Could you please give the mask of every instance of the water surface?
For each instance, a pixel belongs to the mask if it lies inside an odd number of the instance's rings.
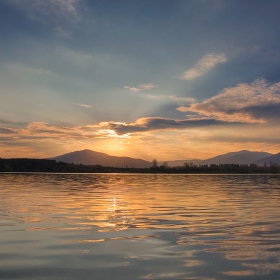
[[[0,174],[0,279],[156,279],[276,279],[280,279],[280,176],[274,175],[164,175],[142,174]]]

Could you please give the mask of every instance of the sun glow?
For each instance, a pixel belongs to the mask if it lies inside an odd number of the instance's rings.
[[[109,138],[114,138],[125,139],[130,138],[130,134],[129,133],[120,135],[117,134],[114,130],[110,129],[105,129],[103,130],[99,130],[98,133],[102,136],[100,137]]]
[[[116,131],[113,130],[107,130],[107,132],[108,136],[117,137],[119,136],[114,132]]]

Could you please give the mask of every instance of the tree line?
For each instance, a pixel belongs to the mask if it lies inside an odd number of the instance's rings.
[[[191,162],[186,162],[181,166],[169,167],[167,162],[163,162],[160,166],[156,158],[152,162],[152,169],[157,170],[164,170],[169,172],[176,173],[180,171],[184,173],[204,173],[202,172],[209,173],[280,173],[280,166],[276,163],[270,162],[269,164],[265,163],[261,166],[257,164],[224,164],[196,165]]]
[[[152,160],[150,168],[115,167],[96,165],[71,164],[63,162],[56,162],[55,160],[39,159],[16,158],[16,159],[0,159],[0,172],[58,172],[71,173],[108,173],[112,172],[121,173],[166,173],[170,174],[177,173],[181,174],[202,173],[211,173],[215,174],[224,173],[261,173],[259,174],[268,173],[280,173],[280,167],[276,164],[272,164],[261,166],[254,164],[222,164],[200,165],[195,165],[191,163],[186,163],[182,166],[170,167],[167,162],[164,162],[160,165],[157,160]]]

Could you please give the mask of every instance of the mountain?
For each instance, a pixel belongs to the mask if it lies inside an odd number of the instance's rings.
[[[203,164],[228,164],[232,163],[237,164],[250,164],[265,157],[271,156],[272,154],[265,152],[254,152],[246,150],[236,152],[232,152],[217,156],[203,161]]]
[[[204,160],[195,159],[189,160],[180,160],[172,161],[168,162],[168,165],[172,167],[173,166],[183,166],[185,162],[191,163],[191,162],[195,165],[203,165],[208,164],[206,165],[215,164],[250,164],[262,159],[263,158],[272,156],[272,154],[265,152],[253,152],[245,150],[244,150],[236,152],[232,152],[224,154]]]
[[[89,150],[83,150],[81,151],[77,151],[65,154],[52,158],[58,162],[59,161],[70,163],[78,164],[91,165],[98,165],[116,167],[123,167],[148,168],[152,166],[151,162],[140,159],[125,157],[111,156],[105,153],[97,152]],[[265,152],[254,152],[243,150],[242,151],[226,153],[215,157],[204,160],[194,159],[168,161],[168,166],[172,167],[177,166],[183,166],[185,162],[191,163],[191,161],[194,165],[227,164],[233,163],[236,164],[248,164],[255,163],[262,166],[265,161],[269,165],[270,162],[276,163],[280,163],[280,153],[275,155]],[[160,161],[159,165],[163,164]]]
[[[275,163],[280,164],[280,153],[277,154],[268,156],[260,159],[252,163],[257,164],[261,166],[265,164],[266,163],[268,167],[270,164],[271,163]]]
[[[89,150],[84,150],[80,151],[76,151],[58,156],[53,158],[54,160],[69,163],[89,165],[98,165],[114,167],[125,167],[144,168],[148,168],[152,166],[152,163],[141,159],[137,159],[128,157],[111,156],[105,153],[97,152]]]

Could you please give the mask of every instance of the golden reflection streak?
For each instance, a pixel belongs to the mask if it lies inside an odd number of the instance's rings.
[[[6,212],[15,213],[14,220],[22,220],[29,227],[31,223],[40,224],[51,222],[59,223],[61,230],[98,227],[99,231],[120,231],[130,229],[177,229],[178,236],[177,244],[183,246],[202,244],[213,246],[207,251],[214,253],[223,253],[228,260],[240,260],[243,265],[255,270],[259,273],[268,273],[276,270],[280,271],[279,244],[279,232],[273,232],[273,228],[266,226],[260,227],[259,222],[265,223],[267,215],[279,208],[278,190],[270,189],[265,190],[257,189],[251,190],[247,187],[246,177],[239,176],[243,185],[238,185],[239,189],[245,188],[243,192],[233,193],[230,189],[222,187],[223,180],[215,176],[208,176],[207,180],[201,176],[188,177],[189,182],[184,187],[189,194],[184,196],[180,192],[176,194],[177,187],[174,183],[173,176],[144,176],[101,175],[96,181],[92,180],[95,176],[90,176],[84,181],[83,177],[65,176],[66,183],[58,188],[56,179],[44,182],[42,175],[37,175],[34,181],[25,176],[19,175],[11,182],[12,188],[1,188],[0,193],[3,198],[1,206]],[[37,226],[25,230],[43,230],[58,229],[55,227],[43,227]],[[263,195],[271,195],[268,206],[261,203]],[[219,192],[214,192],[212,188],[213,184],[219,184]],[[262,260],[263,264],[253,264],[244,262]],[[270,218],[269,222],[279,226],[279,220],[272,221]],[[246,212],[246,203],[250,205],[250,212]],[[222,239],[224,228],[224,234],[231,239]],[[184,175],[176,179],[183,182]],[[212,240],[211,237],[220,237],[216,240]],[[154,185],[149,185],[152,180]],[[21,191],[17,191],[19,186]],[[273,263],[268,262],[273,259]]]

